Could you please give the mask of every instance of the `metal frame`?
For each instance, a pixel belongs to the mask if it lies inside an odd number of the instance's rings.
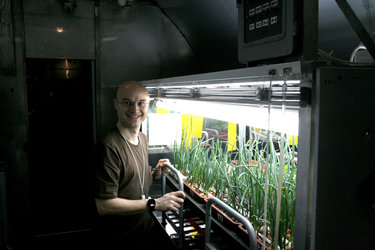
[[[183,228],[184,220],[184,204],[181,204],[181,206],[178,211],[179,227],[178,227],[171,221],[169,219],[164,210],[162,213],[162,224],[166,226],[166,220],[168,220],[171,224],[173,228],[177,231],[179,238],[179,248],[183,248],[184,238],[184,226]],[[183,191],[184,190],[183,179],[183,175],[175,168],[170,164],[166,163],[165,167],[166,165],[178,178],[178,184],[179,190]],[[162,194],[163,196],[166,192],[166,175],[164,172],[162,175]]]
[[[211,223],[212,211],[211,207],[213,203],[214,204],[225,211],[228,215],[233,217],[239,221],[244,225],[247,230],[249,237],[249,249],[257,249],[257,245],[256,234],[254,229],[250,221],[233,209],[219,199],[215,197],[211,197],[207,202],[206,206],[205,221],[206,224],[205,229],[205,248],[208,249],[215,249],[210,242]]]
[[[142,84],[147,88],[159,88],[174,87],[178,88],[180,86],[186,87],[197,86],[204,84],[230,83],[249,82],[269,81],[270,79],[275,80],[299,80],[302,76],[302,69],[304,66],[303,62],[299,61],[291,62],[261,66],[250,68],[246,68],[206,73],[182,76],[141,81]]]
[[[301,72],[304,66],[300,61],[271,65],[267,65],[254,68],[248,68],[210,73],[192,75],[168,78],[144,81],[140,82],[148,89],[151,98],[161,99],[175,99],[201,101],[215,102],[248,105],[263,105],[271,102],[272,107],[280,107],[282,100],[282,89],[278,86],[286,81],[289,87],[288,88],[286,104],[287,108],[298,108],[299,104],[299,87],[297,82],[304,77]],[[270,85],[270,80],[272,83],[272,94],[264,96]]]
[[[369,197],[365,195],[367,189],[363,191],[363,185],[375,170],[373,159],[375,144],[373,133],[375,125],[375,101],[373,97],[373,80],[375,76],[375,68],[343,67],[321,67],[316,70],[316,81],[313,87],[312,109],[311,116],[311,132],[309,178],[310,178],[308,200],[306,242],[300,246],[304,249],[358,249],[373,249],[375,235],[374,212],[371,202],[372,193]]]
[[[371,156],[374,148],[374,114],[373,110],[375,105],[372,96],[372,84],[375,74],[375,69],[371,67],[329,67],[322,63],[312,63],[300,61],[297,62],[220,72],[155,80],[145,82],[146,87],[155,88],[160,88],[173,86],[190,87],[195,84],[221,82],[235,79],[239,80],[250,79],[255,81],[286,77],[291,75],[286,73],[288,68],[292,68],[292,76],[301,80],[301,100],[299,108],[299,139],[295,213],[295,230],[294,245],[296,249],[312,249],[326,247],[336,248],[341,247],[361,248],[361,244],[367,244],[365,248],[371,248],[373,241],[374,224],[370,224],[371,220],[362,214],[357,215],[360,208],[374,211],[359,202],[368,202],[371,197],[360,198],[354,191],[360,189],[362,184],[374,170],[373,160]],[[362,224],[371,229],[361,232],[361,228],[356,226],[358,221],[352,218],[359,218]],[[210,232],[210,217],[206,223],[206,232]],[[206,216],[211,216],[208,204]],[[360,158],[354,157],[353,152],[357,152]],[[209,234],[206,242],[209,246]],[[345,241],[340,240],[349,235]],[[278,71],[274,75],[269,72]],[[353,232],[353,236],[347,232]]]
[[[312,86],[313,72],[316,67],[308,62],[300,61],[286,63],[260,66],[261,67],[248,68],[209,73],[168,78],[143,81],[144,86],[149,89],[157,89],[161,91],[165,88],[176,88],[176,91],[183,90],[194,85],[211,84],[213,86],[218,83],[228,82],[233,83],[241,81],[250,81],[255,84],[262,81],[287,80],[295,79],[296,80],[301,80],[299,87],[307,90],[311,90]],[[299,167],[297,172],[296,203],[296,215],[299,219],[295,221],[295,234],[299,236],[295,241],[296,246],[298,245],[304,247],[310,239],[308,235],[311,231],[312,215],[313,214],[311,200],[314,183],[310,181],[314,171],[310,167],[310,159],[312,152],[310,152],[311,132],[311,96],[311,91],[306,91],[301,96],[300,105],[298,109],[300,113],[299,136],[300,140],[299,155]],[[197,98],[189,98],[192,100],[197,100]],[[259,99],[258,103],[260,106],[261,102]],[[222,99],[217,102],[222,102]]]
[[[314,169],[310,167],[310,160],[313,153],[310,149],[310,145],[312,145],[312,137],[311,133],[312,125],[311,121],[312,117],[312,110],[311,103],[307,103],[299,108],[299,133],[298,138],[299,138],[297,175],[296,184],[295,218],[299,218],[295,222],[295,238],[294,245],[295,249],[308,249],[307,242],[310,240],[309,235],[311,235],[310,229],[311,219],[311,215],[313,212],[311,209],[311,199],[312,195],[311,191],[314,184],[311,177],[314,173]],[[307,84],[304,86],[300,86],[310,90],[313,84]]]

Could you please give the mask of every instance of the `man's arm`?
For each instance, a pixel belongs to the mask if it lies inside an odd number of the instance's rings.
[[[113,198],[111,199],[95,199],[96,205],[99,215],[131,215],[139,213],[144,212],[147,210],[147,205],[146,207],[147,200],[143,199],[144,200],[131,200],[120,198]]]
[[[147,199],[137,200],[131,200],[120,198],[115,198],[111,199],[95,199],[96,205],[99,215],[131,215],[148,211],[147,210]],[[163,196],[157,199],[155,199],[156,203],[155,209],[161,211],[165,211],[169,210],[176,211],[180,208],[182,203],[184,202],[185,196],[184,192],[180,191],[168,193]]]

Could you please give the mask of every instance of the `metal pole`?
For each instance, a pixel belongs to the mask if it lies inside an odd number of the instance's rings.
[[[163,173],[162,176],[162,182],[161,191],[163,197],[166,191],[166,177]],[[162,212],[162,223],[161,223],[164,228],[165,228],[167,223],[166,222],[166,216],[165,212]]]
[[[179,248],[181,248],[181,250],[183,246],[184,236],[183,223],[184,225],[183,217],[184,205],[182,202],[181,206],[178,211],[179,225],[178,231],[179,239]],[[180,171],[173,167],[171,164],[167,163],[166,163],[165,167],[166,166],[174,173],[175,173],[178,178],[178,180],[179,190],[184,191],[183,179],[183,175],[180,172]],[[165,193],[166,185],[166,176],[164,172],[162,175],[162,195],[166,194]],[[165,223],[165,212],[163,212],[162,215],[162,223]]]

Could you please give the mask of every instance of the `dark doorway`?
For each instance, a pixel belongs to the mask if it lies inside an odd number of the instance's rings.
[[[91,177],[93,160],[94,138],[93,120],[92,67],[92,62],[87,60],[43,59],[26,59],[27,89],[30,147],[30,173],[32,212],[34,235],[38,236],[66,232],[89,229],[91,211],[93,207],[93,200],[91,196]]]

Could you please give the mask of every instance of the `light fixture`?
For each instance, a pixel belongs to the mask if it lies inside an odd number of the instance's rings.
[[[65,59],[65,73],[66,79],[69,79],[69,64],[67,59]]]
[[[62,33],[64,31],[63,27],[57,27],[56,30],[58,33]]]
[[[160,85],[159,84],[149,85],[146,86],[147,89],[167,89],[190,88],[218,88],[222,87],[229,88],[235,88],[249,86],[256,86],[263,85],[261,86],[277,85],[281,85],[285,83],[288,84],[300,84],[301,80],[287,80],[259,81],[242,81],[238,80],[234,81],[224,81],[220,83],[216,83],[219,81],[215,79],[215,83],[211,83],[208,81],[193,81],[189,84],[182,82],[171,83]]]
[[[118,5],[122,7],[126,6],[126,5],[128,1],[126,0],[117,0]]]
[[[261,106],[235,105],[231,104],[197,101],[174,99],[160,99],[156,104],[157,107],[167,109],[172,112],[186,114],[191,114],[205,117],[220,120],[246,125],[258,128],[267,129],[292,135],[298,135],[298,130],[299,118],[298,109],[288,109],[272,108],[268,109],[268,105]]]

